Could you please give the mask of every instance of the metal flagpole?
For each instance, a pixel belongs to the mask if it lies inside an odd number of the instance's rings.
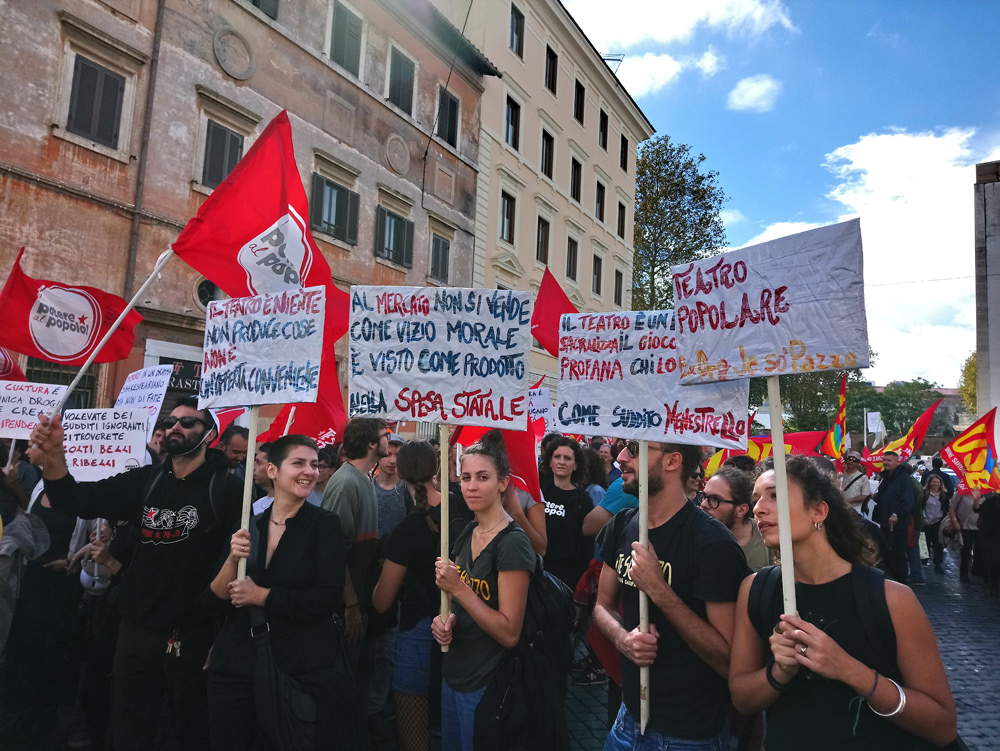
[[[449,508],[449,465],[451,426],[441,423],[438,427],[439,432],[440,474],[439,486],[440,494],[440,520],[439,524],[440,536],[440,558],[445,561],[449,560],[450,523]],[[451,598],[445,591],[440,592],[440,616],[446,623],[451,611]],[[448,652],[448,645],[441,645],[441,652]]]
[[[788,495],[788,485],[785,461],[785,449],[781,399],[778,375],[767,376],[769,412],[771,425],[772,455],[774,460],[775,486],[777,501],[784,614],[793,614],[797,613],[796,604],[794,569]]]
[[[649,506],[648,501],[648,444],[647,440],[640,440],[639,447],[639,542],[642,547],[648,549]],[[641,666],[639,671],[640,691],[640,730],[644,734],[649,719],[650,707],[649,687],[650,683],[648,666]],[[649,633],[649,602],[646,593],[639,590],[639,626],[642,633]]]
[[[241,515],[241,529],[249,530],[252,503],[251,498],[253,483],[253,474],[256,451],[256,444],[258,433],[259,407],[255,405],[249,408],[248,445],[245,466],[245,471],[243,489],[243,499]],[[247,558],[239,559],[238,565],[237,578],[242,579],[246,578]]]
[[[52,416],[60,413],[69,397],[77,386],[89,367],[126,317],[136,305],[141,297],[160,272],[169,259],[175,254],[169,246],[159,257],[150,274],[128,302],[117,318],[111,325],[105,335],[94,348],[89,356],[65,391],[52,412]]]

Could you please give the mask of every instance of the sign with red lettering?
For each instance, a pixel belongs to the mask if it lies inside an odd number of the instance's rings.
[[[462,425],[475,425],[525,430],[529,408],[527,360],[530,344],[531,301],[527,292],[494,289],[355,286],[351,290],[349,414]]]
[[[66,389],[66,385],[58,385],[35,383],[20,381],[0,381],[0,437],[22,440],[30,439],[31,430],[37,425],[39,413],[52,414]]]
[[[746,449],[749,426],[749,380],[684,387],[680,386],[680,363],[673,310],[562,315],[560,326],[559,349],[559,383],[553,422],[556,429],[562,432]]]
[[[147,425],[151,418],[146,410],[141,407],[137,409],[87,409],[65,410],[63,414],[64,444],[66,459],[69,472],[77,481],[91,481],[103,479],[141,466],[145,463],[147,432]]]
[[[672,268],[682,380],[684,384],[743,379],[751,377],[868,367],[869,355],[864,295],[862,247],[859,219],[855,219],[763,243]]]

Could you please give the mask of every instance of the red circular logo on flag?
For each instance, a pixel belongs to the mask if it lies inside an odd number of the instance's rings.
[[[88,293],[78,289],[51,286],[40,289],[29,318],[29,330],[34,344],[50,361],[61,362],[72,361],[88,355],[96,342],[101,322],[101,309],[96,299]]]

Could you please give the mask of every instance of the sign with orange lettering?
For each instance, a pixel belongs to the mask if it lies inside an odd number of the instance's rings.
[[[803,232],[672,268],[677,335],[683,360],[679,377],[684,385],[783,374],[868,367],[869,357],[864,294],[862,246],[859,219]]]
[[[956,473],[959,478],[958,494],[968,495],[975,491],[979,491],[983,494],[1000,491],[1000,466],[997,461],[997,452],[994,437],[994,428],[997,409],[993,408],[959,435],[939,452],[942,458]]]

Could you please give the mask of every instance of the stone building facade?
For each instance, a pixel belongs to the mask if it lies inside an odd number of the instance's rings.
[[[498,72],[427,0],[64,0],[0,1],[5,20],[0,29],[0,66],[6,72],[0,107],[0,269],[9,269],[19,246],[26,246],[24,269],[32,276],[95,286],[128,298],[147,276],[156,259],[276,114],[289,111],[299,171],[310,194],[313,232],[338,284],[402,284],[472,286],[477,261],[476,224],[481,99],[485,78]],[[175,258],[138,303],[144,318],[129,359],[93,368],[76,403],[99,406],[110,404],[128,372],[147,364],[175,363],[171,398],[198,388],[205,302],[217,293],[214,286]],[[31,380],[67,382],[73,370],[21,358]],[[342,359],[340,384],[347,385]]]
[[[974,191],[975,215],[975,267],[977,398],[977,414],[981,415],[1000,404],[1000,161],[977,164]]]

